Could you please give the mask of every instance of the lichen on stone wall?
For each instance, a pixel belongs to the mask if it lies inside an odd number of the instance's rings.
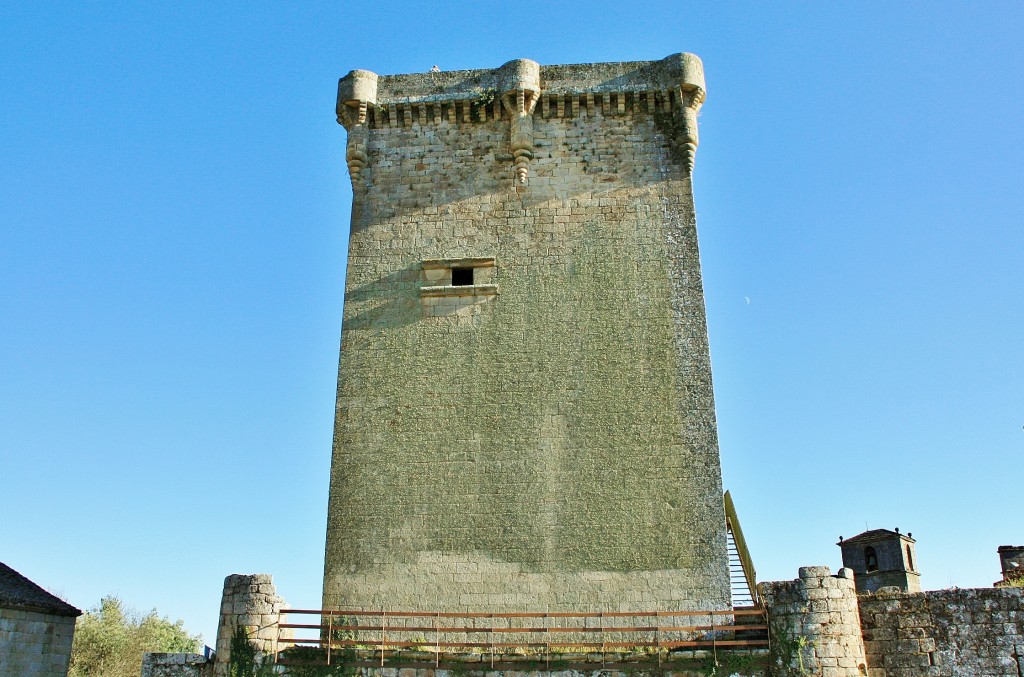
[[[801,567],[797,580],[762,583],[759,588],[768,610],[771,637],[772,673],[774,677],[802,677],[806,675],[828,675],[832,677],[859,677],[868,673],[852,570],[842,569],[837,576],[832,576],[828,567]]]
[[[876,593],[861,595],[859,603],[868,662],[877,677],[903,677],[909,675],[926,674],[936,677],[1018,676],[1024,673],[1024,589],[957,589],[910,593],[884,588]]]
[[[722,609],[730,605],[720,469],[691,183],[688,168],[672,151],[673,137],[658,128],[653,113],[682,103],[663,78],[682,72],[675,56],[664,63],[603,65],[575,73],[582,90],[572,92],[570,70],[542,68],[540,96],[529,81],[510,93],[486,72],[381,77],[368,124],[366,155],[352,221],[341,351],[323,605],[376,609],[479,610]],[[488,294],[422,295],[424,261],[488,256],[494,260]],[[470,93],[492,87],[516,106],[474,106]],[[509,136],[512,115],[530,114],[529,142]],[[452,98],[436,94],[435,82],[451,82]]]
[[[0,675],[23,675],[27,677],[63,677],[67,674],[75,625],[75,617],[22,609],[0,608]]]

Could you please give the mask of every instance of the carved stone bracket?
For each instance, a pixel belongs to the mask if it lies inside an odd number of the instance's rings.
[[[353,70],[339,82],[339,91],[337,109],[337,121],[346,128],[348,135],[346,158],[354,193],[365,187],[365,178],[362,172],[367,163],[367,143],[369,134],[367,121],[369,106],[376,106],[378,76],[374,73],[364,70]]]
[[[533,111],[540,97],[540,65],[530,60],[520,59],[506,64],[499,69],[502,104],[510,116],[510,149],[513,156],[515,177],[518,184],[526,184],[529,172],[529,163],[533,156]]]

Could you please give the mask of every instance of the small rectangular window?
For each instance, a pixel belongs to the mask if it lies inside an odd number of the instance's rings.
[[[469,267],[455,267],[451,269],[452,275],[452,286],[470,286],[474,284],[473,268]]]
[[[470,299],[469,303],[478,303],[482,297],[492,297],[498,295],[498,286],[495,282],[495,258],[490,256],[479,256],[439,259],[426,259],[422,261],[422,270],[420,296],[424,298],[449,297]]]

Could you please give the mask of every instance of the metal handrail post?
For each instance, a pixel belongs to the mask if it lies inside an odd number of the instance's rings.
[[[550,631],[548,615],[549,610],[547,607],[543,619],[545,631],[545,664],[546,670],[550,671],[550,655],[551,651],[550,644]]]
[[[713,612],[711,614],[711,633],[712,641],[713,657],[714,665],[718,666],[717,665],[717,633],[715,627],[715,616]]]
[[[281,634],[282,630],[280,621],[281,617],[286,616],[286,614],[283,610],[278,617],[276,638],[274,656],[274,663],[277,664],[279,659],[281,639]]]

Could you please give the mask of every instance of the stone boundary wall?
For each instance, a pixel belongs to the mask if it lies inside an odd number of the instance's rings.
[[[933,677],[1019,677],[1024,674],[1024,589],[1002,588],[998,589],[958,589],[910,593],[887,589],[860,596],[859,605],[870,677],[916,677],[922,675]]]
[[[737,671],[733,670],[712,672],[710,667],[706,668],[680,669],[673,667],[652,670],[642,669],[628,671],[596,668],[592,670],[554,670],[534,669],[516,670],[458,669],[406,668],[368,668],[364,667],[347,674],[351,677],[649,677],[655,675],[659,677],[707,677],[711,675],[728,675],[728,677],[767,677],[768,673],[758,670],[751,671],[745,670]],[[286,676],[290,673],[279,673]]]
[[[694,677],[725,673],[735,677],[786,677],[794,675],[824,677],[1024,677],[1024,588],[947,590],[908,594],[891,588],[856,596],[852,569],[842,569],[833,577],[828,567],[802,567],[796,580],[762,583],[759,588],[768,605],[772,645],[767,668],[763,652],[717,653],[718,665],[713,673],[714,653],[692,652],[661,665],[660,677]],[[245,630],[253,668],[276,651],[276,627],[284,602],[277,594],[270,575],[231,575],[225,580],[215,662],[193,654],[146,654],[142,667],[142,677],[221,677],[229,674],[233,638],[238,627]],[[358,668],[346,673],[358,677],[584,677],[600,670],[540,669],[526,661],[520,670],[490,670],[482,662],[454,670],[419,668]],[[649,671],[638,664],[636,672],[613,669],[600,671],[604,677],[624,677]],[[9,665],[0,661],[0,674],[66,675],[66,662],[62,672],[3,671]],[[9,610],[1,610],[0,629],[10,630]],[[273,674],[288,675],[285,666],[274,666]]]
[[[198,654],[174,653],[146,653],[143,658],[141,677],[211,677],[213,665],[206,657]]]
[[[758,586],[768,608],[771,637],[772,675],[814,675],[822,677],[859,677],[868,673],[860,627],[860,619],[852,569],[843,568],[833,577],[828,567],[800,567],[798,579],[792,581],[768,582]]]
[[[34,611],[2,608],[0,612],[0,675],[17,675],[21,677],[63,677],[67,675],[76,620],[74,616],[57,615]]]
[[[707,677],[711,675],[727,675],[731,677],[770,677],[771,673],[758,668],[732,669],[729,663],[720,663],[716,672],[712,672],[712,662],[689,667],[666,666],[660,669],[641,668],[626,670],[596,668],[588,670],[550,669],[493,670],[469,666],[452,669],[438,668],[360,667],[342,672],[336,666],[319,668],[325,677],[343,674],[347,677],[596,677],[634,677],[652,675],[659,677]],[[143,663],[142,677],[208,677],[211,664],[181,662],[183,658],[205,660],[202,656],[187,654],[147,654],[147,662]],[[302,677],[319,674],[315,668],[298,668],[290,672],[288,666],[278,665],[273,668],[272,675]],[[167,658],[157,658],[150,662],[149,656]]]

